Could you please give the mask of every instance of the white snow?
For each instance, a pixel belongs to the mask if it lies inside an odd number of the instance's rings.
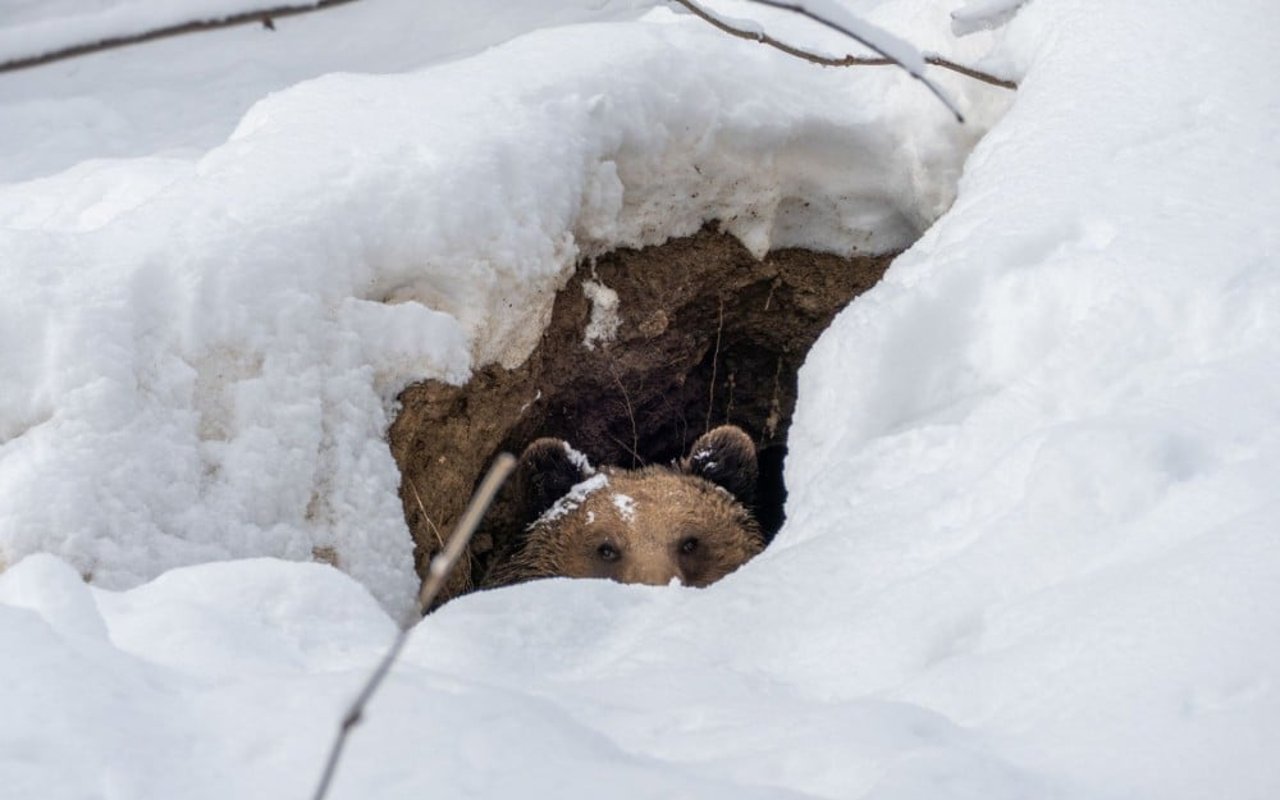
[[[596,470],[591,464],[587,456],[574,448],[567,442],[562,442],[563,448],[571,463],[576,466],[582,475],[589,477],[596,474]]]
[[[585,453],[573,449],[573,445],[567,442],[562,442],[564,449],[564,453],[581,474],[589,477],[595,475],[595,467],[591,466],[591,460],[587,457]]]
[[[849,76],[778,56],[664,12],[652,23],[580,25],[536,31],[470,59],[394,75],[329,74],[264,98],[243,117],[227,142],[193,161],[170,157],[85,162],[57,175],[0,189],[3,350],[0,354],[0,541],[10,561],[37,550],[59,553],[103,587],[130,587],[176,565],[261,554],[303,560],[322,547],[397,614],[409,613],[414,577],[397,488],[399,478],[383,438],[399,389],[426,376],[459,383],[476,364],[518,365],[538,341],[553,299],[579,257],[692,232],[716,218],[758,252],[804,240],[836,249],[903,246],[950,202],[964,147],[972,138],[920,96],[902,104],[848,103]],[[877,97],[902,88],[888,71],[860,76]],[[991,89],[972,87],[974,108],[992,108]],[[910,137],[889,135],[893,119],[912,120]],[[758,90],[771,88],[767,114]]]
[[[611,498],[613,504],[619,515],[624,522],[628,524],[634,521],[636,513],[636,505],[634,499],[627,495],[619,493],[614,493]]]
[[[1006,24],[1028,0],[969,0],[963,6],[952,12],[952,30],[958,36],[963,36],[976,31],[993,29]]]
[[[67,48],[138,35],[192,22],[214,22],[245,13],[284,8],[305,8],[315,6],[319,0],[183,0],[98,0],[94,2],[79,0],[4,0],[4,26],[0,29],[0,63],[38,56]]]
[[[888,31],[867,22],[862,16],[852,13],[846,5],[836,0],[794,0],[782,4],[798,9],[831,25],[837,26],[853,34],[878,52],[896,61],[913,74],[918,75],[923,74],[926,67],[924,58],[918,49],[910,43]]]
[[[716,217],[757,252],[787,244],[880,250],[923,237],[833,323],[807,360],[790,444],[788,522],[766,553],[709,590],[554,579],[460,598],[425,620],[347,747],[333,797],[894,798],[1270,798],[1280,795],[1280,540],[1280,263],[1280,112],[1275,5],[1043,0],[1025,5],[1004,28],[951,39],[951,1],[875,0],[843,4],[915,45],[1020,77],[1016,97],[941,75],[977,126],[962,128],[897,70],[821,71],[661,9],[635,19],[639,4],[476,2],[438,15],[459,43],[410,41],[428,24],[411,3],[369,0],[282,24],[271,58],[231,30],[0,76],[0,285],[0,683],[0,797],[283,797],[310,793],[340,714],[392,637],[416,587],[385,434],[399,386],[427,375],[461,382],[477,364],[521,359],[576,258],[690,232]],[[201,83],[205,70],[236,63],[262,75]],[[334,548],[343,571],[305,562],[315,547]],[[717,2],[732,17],[756,16],[748,3]]]
[[[763,36],[765,32],[763,24],[758,19],[743,17],[731,17],[722,13],[708,3],[695,2],[694,5],[704,14],[715,22],[743,33],[758,37]],[[693,11],[685,6],[674,2],[669,4],[670,10],[678,14],[689,14]]]
[[[614,341],[621,321],[618,313],[619,305],[619,298],[616,292],[598,281],[588,280],[582,283],[583,293],[591,303],[590,317],[584,332],[583,345],[593,351],[598,343],[606,343]]]
[[[251,24],[164,40],[0,75],[0,183],[43,177],[90,160],[168,155],[192,162],[226,140],[246,111],[261,98],[307,80],[333,72],[398,73],[476,53],[534,28],[588,21],[632,18],[653,4],[648,0],[434,0],[428,5],[418,0],[362,0],[318,12],[277,19],[273,31]],[[0,0],[0,40],[7,47],[0,63],[60,46],[45,34],[66,44],[164,27],[177,19],[203,16],[191,0]],[[210,9],[285,4],[278,0],[194,0]],[[130,179],[106,182],[117,193],[137,182],[141,164],[129,163]]]
[[[603,473],[596,473],[571,487],[569,491],[548,508],[532,523],[530,527],[554,521],[563,517],[577,508],[592,494],[608,486],[609,482],[607,475]]]

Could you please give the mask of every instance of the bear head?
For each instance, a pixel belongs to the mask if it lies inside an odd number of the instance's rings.
[[[497,586],[543,577],[559,576],[609,578],[620,582],[665,585],[675,580],[684,585],[705,586],[727,575],[763,549],[765,540],[750,510],[757,481],[756,447],[748,435],[736,426],[721,426],[699,437],[686,457],[672,467],[652,466],[632,471],[609,466],[597,471],[563,440],[544,438],[534,442],[521,455],[517,476],[530,522],[512,556],[496,565],[482,584]]]

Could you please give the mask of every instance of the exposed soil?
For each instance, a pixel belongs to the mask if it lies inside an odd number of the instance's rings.
[[[401,394],[402,410],[389,431],[392,452],[402,472],[401,496],[415,543],[416,565],[421,576],[460,514],[492,456],[505,449],[516,454],[540,435],[562,437],[596,463],[630,467],[677,460],[698,436],[714,425],[732,421],[753,436],[760,450],[761,480],[755,512],[769,538],[781,526],[785,493],[781,467],[796,396],[796,372],[814,341],[840,308],[878,281],[895,254],[848,258],[796,249],[775,251],[759,262],[731,236],[710,230],[643,250],[620,250],[583,265],[555,301],[551,322],[535,352],[514,371],[495,365],[480,370],[461,388],[430,380],[410,387]],[[445,600],[470,590],[493,558],[501,556],[526,522],[510,487],[499,498],[443,593]],[[602,284],[618,294],[616,338],[583,345],[594,305],[584,292],[584,280]]]

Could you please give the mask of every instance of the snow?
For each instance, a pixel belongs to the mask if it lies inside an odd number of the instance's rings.
[[[836,0],[794,0],[794,2],[777,2],[778,7],[795,8],[821,20],[826,24],[836,26],[854,34],[870,47],[900,64],[914,75],[922,75],[926,68],[924,59],[919,50],[907,41],[866,21],[863,17],[850,11],[846,6]]]
[[[607,475],[603,473],[596,473],[571,487],[567,493],[561,497],[545,511],[529,527],[545,524],[560,519],[577,508],[592,494],[608,486],[609,482]]]
[[[570,461],[579,471],[581,475],[589,477],[596,474],[596,470],[592,465],[586,455],[575,449],[567,442],[562,441],[561,444]]]
[[[752,0],[752,2],[770,8],[784,10],[807,22],[822,26],[845,37],[845,46],[851,39],[921,81],[955,117],[957,121],[963,122],[963,113],[940,86],[927,76],[925,56],[910,43],[882,28],[867,22],[864,17],[850,12],[845,6],[832,0],[810,0],[806,2],[777,2],[773,0]],[[687,4],[680,2],[675,7],[682,11],[689,11],[728,33],[753,39],[789,52],[839,61],[843,56],[804,45],[803,39],[786,36],[769,38],[762,22],[756,20],[726,16],[712,7],[696,3]],[[812,38],[812,31],[808,31],[805,38]]]
[[[390,34],[428,24],[406,4],[368,0],[284,24],[263,74],[205,85],[196,78],[253,51],[247,28],[1,75],[0,282],[0,681],[9,688],[0,722],[0,797],[285,797],[311,791],[340,714],[392,638],[416,587],[385,434],[399,386],[425,375],[461,382],[479,364],[520,361],[576,258],[687,233],[716,217],[757,252],[787,244],[875,250],[919,240],[825,332],[805,364],[787,464],[788,522],[763,555],[709,590],[552,579],[463,597],[424,620],[349,744],[332,796],[996,798],[1270,798],[1279,794],[1280,542],[1274,537],[1280,452],[1279,114],[1273,4],[1254,0],[1223,7],[1072,0],[1028,3],[1002,28],[951,40],[951,2],[884,0],[847,4],[905,40],[1020,77],[1017,95],[941,75],[976,126],[960,128],[900,72],[817,70],[660,8],[636,18],[640,4],[477,3],[440,23],[468,34],[420,47]],[[358,49],[318,47],[340,29],[363,32]],[[334,548],[342,570],[307,562],[315,548]],[[721,2],[718,12],[755,17],[750,4]]]
[[[318,12],[276,19],[274,30],[248,25],[155,41],[140,48],[119,49],[0,76],[0,183],[47,176],[90,160],[168,155],[192,162],[226,140],[243,114],[260,99],[310,79],[333,72],[398,73],[473,54],[534,28],[595,20],[633,18],[653,3],[639,0],[434,0],[428,10],[419,0],[362,0]],[[1,0],[0,5],[0,41],[5,47],[0,63],[63,45],[93,41],[98,36],[121,36],[171,25],[179,14],[187,20],[207,10],[287,5],[279,0],[143,0]],[[108,183],[119,192],[137,180],[138,163],[129,164],[131,180]]]
[[[598,281],[589,280],[582,283],[583,294],[591,303],[590,317],[584,332],[582,344],[589,350],[594,350],[598,343],[614,342],[621,320],[618,313],[619,305],[619,298],[616,292]]]
[[[759,38],[766,34],[764,28],[759,20],[743,17],[729,17],[708,5],[703,5],[695,2],[695,7],[711,20],[720,25]],[[674,2],[671,6],[671,10],[678,14],[693,13],[693,10],[686,6]]]
[[[105,588],[131,587],[172,567],[217,559],[269,555],[297,560],[327,551],[398,616],[410,613],[414,576],[393,461],[383,439],[399,390],[424,376],[461,383],[478,364],[518,365],[539,340],[554,297],[578,259],[614,248],[655,243],[720,218],[756,252],[803,241],[841,249],[902,247],[949,203],[970,131],[960,131],[924,98],[891,107],[829,102],[848,93],[848,76],[770,54],[663,11],[650,23],[580,25],[538,30],[470,59],[394,75],[328,74],[263,98],[243,116],[226,142],[192,161],[169,156],[84,162],[62,173],[0,189],[4,340],[12,345],[0,352],[0,540],[9,561],[40,551],[59,553]],[[862,76],[870,92],[902,91],[889,71]],[[890,117],[917,120],[907,141],[889,135]],[[973,106],[993,109],[988,88],[973,88]],[[767,116],[757,92],[763,85],[772,91]]]
[[[5,0],[5,25],[0,30],[0,63],[45,55],[62,49],[147,33],[192,22],[218,21],[242,14],[271,9],[314,7],[319,0],[290,2],[277,0],[186,0],[178,3],[161,0],[110,0],[94,3],[64,0]]]
[[[958,37],[980,30],[989,30],[1006,24],[1028,0],[970,0],[965,5],[952,12],[952,30]]]
[[[636,507],[634,499],[630,496],[619,493],[614,493],[611,498],[613,504],[619,515],[624,522],[628,524],[634,521],[636,513]]]

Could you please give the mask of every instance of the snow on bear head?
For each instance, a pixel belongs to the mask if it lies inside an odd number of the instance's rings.
[[[706,586],[730,573],[762,550],[765,540],[750,510],[757,481],[756,447],[748,435],[736,426],[721,426],[699,437],[686,457],[673,467],[651,466],[633,470],[605,466],[598,472],[563,440],[546,438],[531,443],[520,458],[518,477],[529,517],[534,517],[513,554],[493,567],[483,584],[492,587],[552,576],[609,578],[624,583]]]

